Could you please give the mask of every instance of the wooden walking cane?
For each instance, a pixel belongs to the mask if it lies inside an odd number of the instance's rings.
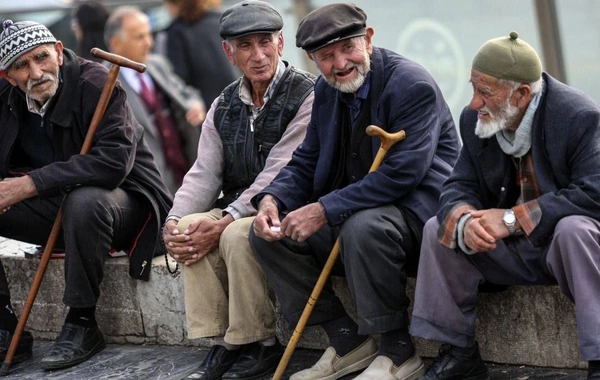
[[[335,243],[325,264],[301,316],[291,337],[284,353],[273,376],[273,380],[280,380],[286,368],[316,303],[339,255],[339,237]],[[405,132],[402,130],[392,134],[386,132],[382,129],[374,125],[370,125],[366,128],[366,132],[369,136],[376,137],[380,137],[381,145],[371,166],[369,172],[377,170],[381,164],[388,150],[394,145],[405,138]]]
[[[0,376],[5,376],[7,375],[26,323],[34,301],[36,297],[61,229],[62,221],[62,204],[59,209],[41,258],[39,266],[33,281],[4,361],[0,369]],[[145,64],[138,63],[125,58],[121,56],[109,53],[97,48],[93,48],[90,53],[96,57],[107,61],[113,64],[110,69],[108,74],[92,119],[80,152],[81,156],[87,154],[91,148],[95,132],[105,112],[119,73],[120,66],[131,68],[139,72],[144,72],[146,68]]]

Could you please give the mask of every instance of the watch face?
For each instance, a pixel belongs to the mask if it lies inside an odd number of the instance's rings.
[[[503,219],[505,222],[506,223],[510,224],[514,223],[516,218],[515,217],[514,213],[507,213],[509,212],[505,213]]]

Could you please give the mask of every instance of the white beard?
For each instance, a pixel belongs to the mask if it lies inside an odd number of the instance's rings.
[[[478,118],[476,125],[475,133],[479,138],[484,139],[491,137],[500,131],[508,129],[514,122],[519,112],[519,107],[510,105],[509,101],[510,97],[508,97],[505,104],[496,114],[491,114],[486,106],[477,111],[487,112],[490,117],[490,121],[483,121]]]
[[[57,72],[52,74],[48,73],[44,73],[40,79],[36,80],[30,79],[27,83],[27,87],[25,91],[27,96],[43,105],[55,94],[58,88],[59,83],[58,76],[58,69]],[[37,93],[32,90],[36,84],[47,80],[51,81],[51,85],[49,89],[44,93]]]
[[[348,93],[356,93],[363,84],[365,80],[370,69],[370,58],[368,54],[365,49],[365,58],[364,63],[359,65],[350,63],[342,70],[334,70],[331,76],[325,78],[328,84],[334,88],[341,92]],[[357,76],[352,80],[348,82],[342,83],[338,82],[335,73],[346,71],[356,66],[357,72]]]

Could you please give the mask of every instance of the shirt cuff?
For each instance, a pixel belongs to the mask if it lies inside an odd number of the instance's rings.
[[[180,217],[171,215],[172,216],[168,216],[165,220],[165,223],[171,220],[173,220],[177,222],[181,219]]]
[[[525,235],[529,236],[538,225],[540,223],[542,215],[542,211],[537,200],[532,200],[519,205],[514,206],[512,209],[514,212],[517,220],[521,229]]]
[[[468,220],[472,218],[471,214],[469,213],[465,213],[459,220],[457,224],[457,233],[458,245],[461,250],[468,255],[472,255],[476,253],[477,252],[473,250],[466,246],[465,242],[464,241],[464,228]]]
[[[229,214],[234,218],[232,219],[237,220],[241,218],[242,216],[236,209],[230,206],[227,206],[222,212],[222,217],[224,217],[227,215],[225,214]]]

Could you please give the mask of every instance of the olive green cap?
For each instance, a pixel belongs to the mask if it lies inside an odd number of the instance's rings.
[[[521,83],[529,83],[537,81],[541,78],[542,70],[541,62],[537,53],[528,43],[523,40],[518,38],[517,32],[512,31],[508,37],[501,37],[490,40],[483,44],[474,57],[472,64],[473,69],[496,78],[515,81]]]

